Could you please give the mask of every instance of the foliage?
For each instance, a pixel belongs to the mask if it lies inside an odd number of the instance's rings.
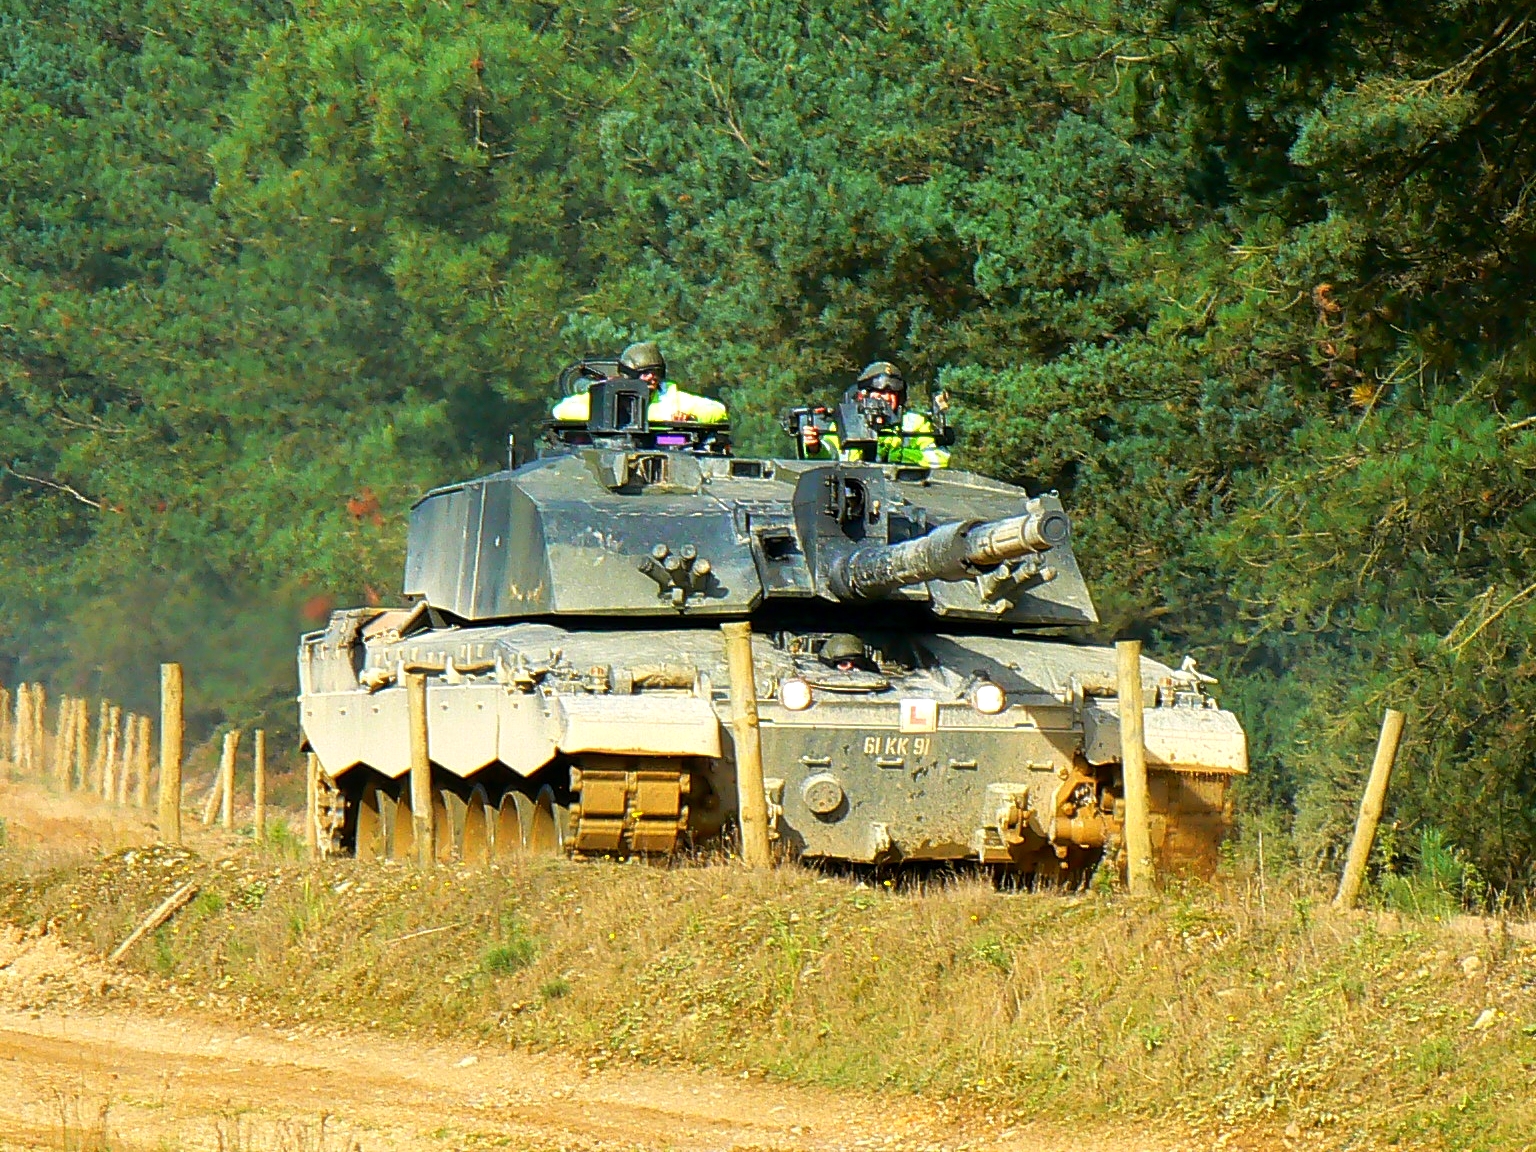
[[[1448,918],[1469,909],[1482,910],[1489,894],[1486,883],[1476,867],[1470,863],[1466,852],[1448,844],[1444,835],[1438,829],[1426,828],[1422,831],[1411,867],[1386,873],[1381,879],[1381,897],[1386,906],[1402,913],[1425,918]]]
[[[538,955],[540,945],[516,916],[504,914],[501,923],[501,940],[484,952],[481,965],[485,972],[495,975],[508,975],[528,967]]]
[[[1536,51],[1528,6],[1484,2],[1136,0],[1132,4],[810,0],[779,4],[429,4],[0,0],[0,676],[47,676],[146,708],[160,658],[187,662],[196,731],[225,722],[291,724],[291,638],[335,604],[390,596],[409,502],[426,486],[501,464],[506,430],[536,418],[562,360],[643,334],[663,339],[678,379],[725,396],[748,448],[775,451],[777,410],[804,396],[829,397],[862,361],[888,356],[955,397],[963,463],[1066,495],[1110,631],[1200,656],[1254,734],[1247,808],[1292,815],[1293,850],[1323,862],[1339,852],[1382,706],[1411,712],[1393,814],[1404,829],[1445,828],[1494,885],[1522,884],[1536,861],[1536,556],[1536,345],[1528,286],[1536,269]]]

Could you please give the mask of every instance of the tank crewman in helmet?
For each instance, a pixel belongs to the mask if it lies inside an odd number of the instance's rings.
[[[857,635],[842,633],[837,633],[830,636],[825,640],[819,653],[819,658],[830,667],[844,672],[868,668],[869,662],[864,643]]]
[[[727,408],[718,401],[684,391],[668,380],[666,362],[656,342],[646,341],[630,344],[621,354],[619,360],[620,371],[626,377],[645,381],[652,389],[647,418],[653,422],[693,422],[705,424],[725,424],[728,419]],[[562,399],[553,407],[552,416],[557,421],[584,422],[589,418],[589,395],[583,392]]]
[[[849,398],[858,405],[870,400],[883,401],[895,413],[895,421],[879,430],[875,447],[875,462],[915,465],[936,468],[949,467],[950,453],[940,442],[940,431],[929,416],[906,408],[907,387],[900,370],[890,361],[875,361],[864,367],[849,392]],[[865,461],[867,450],[861,447],[842,449],[835,424],[823,429],[808,421],[800,428],[801,456],[808,459],[841,459],[847,461]]]

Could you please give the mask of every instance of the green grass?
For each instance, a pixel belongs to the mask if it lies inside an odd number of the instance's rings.
[[[526,933],[526,929],[515,916],[504,916],[503,921],[503,937],[501,941],[487,949],[482,960],[482,967],[486,972],[498,975],[505,975],[517,972],[529,966],[537,956],[539,949],[538,942]]]
[[[264,829],[263,846],[280,857],[296,861],[302,860],[307,856],[308,848],[304,840],[280,813],[271,813]]]
[[[72,941],[103,951],[180,879],[196,875],[206,894],[129,959],[149,973],[169,976],[213,1006],[239,1004],[285,1022],[342,1023],[577,1052],[596,1060],[669,1061],[821,1085],[961,1097],[999,1116],[1183,1121],[1199,1132],[1301,1130],[1309,1147],[1437,1147],[1495,1152],[1527,1148],[1536,1124],[1536,947],[1495,930],[1471,932],[1431,917],[1340,916],[1329,907],[1329,887],[1291,872],[1260,877],[1234,858],[1218,885],[1175,885],[1154,901],[1134,901],[1118,893],[999,893],[975,878],[888,888],[792,868],[756,875],[731,866],[669,868],[540,860],[490,872],[447,867],[426,875],[394,863],[304,865],[253,852],[220,869],[191,858],[120,854],[0,887],[0,916],[23,924],[49,920]]]
[[[1414,917],[1446,919],[1458,914],[1465,908],[1482,908],[1489,902],[1489,886],[1464,851],[1451,845],[1438,829],[1423,829],[1409,866],[1401,870],[1384,874],[1379,880],[1379,901],[1382,906]]]

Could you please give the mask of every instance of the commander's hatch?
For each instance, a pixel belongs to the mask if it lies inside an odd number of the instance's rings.
[[[361,638],[366,643],[373,642],[394,643],[405,637],[432,626],[431,610],[426,600],[422,598],[409,608],[387,609],[381,610],[361,627]]]
[[[611,492],[629,495],[645,492],[696,494],[703,488],[703,475],[699,463],[688,454],[666,451],[627,451],[603,449],[590,449],[582,452],[581,456],[596,481]]]

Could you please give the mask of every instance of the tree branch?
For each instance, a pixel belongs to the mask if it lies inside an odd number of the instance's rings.
[[[23,473],[8,464],[3,470],[18,479],[63,493],[83,504],[99,511],[106,507],[103,503],[89,498],[70,485],[43,477],[34,476]]]
[[[1452,647],[1451,651],[1458,656],[1475,638],[1509,609],[1536,592],[1536,583],[1532,583],[1519,592],[1513,595],[1479,623],[1467,636]],[[1491,586],[1480,598],[1486,604],[1488,595],[1494,590]]]
[[[713,96],[717,109],[726,121],[725,133],[735,139],[743,148],[749,160],[763,170],[770,170],[771,166],[757,155],[738,122],[733,103],[728,92],[716,80],[709,66],[705,64],[702,69],[702,74]]]

